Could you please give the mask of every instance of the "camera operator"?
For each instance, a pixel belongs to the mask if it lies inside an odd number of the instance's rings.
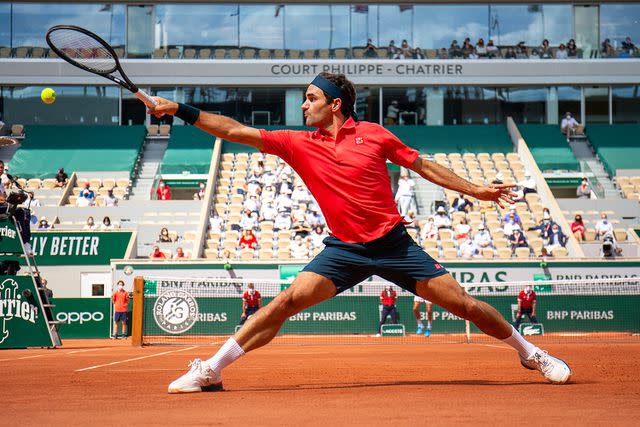
[[[30,230],[30,217],[31,215],[28,209],[19,208],[15,206],[22,202],[27,198],[26,194],[17,198],[22,200],[14,204],[8,197],[4,184],[0,181],[0,215],[11,215],[16,221],[18,228],[18,230],[24,243],[24,248],[26,253],[29,254],[32,252],[30,244],[31,233]],[[5,167],[4,161],[0,160],[0,175],[3,175]],[[15,184],[17,184],[10,175],[7,174],[7,179]]]
[[[601,256],[604,258],[613,258],[622,254],[622,249],[618,246],[613,232],[608,232],[603,235],[602,239]]]

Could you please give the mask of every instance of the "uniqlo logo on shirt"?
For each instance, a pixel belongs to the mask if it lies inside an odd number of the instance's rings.
[[[443,266],[441,264],[437,263],[435,263],[434,266],[436,270],[439,270],[443,268]]]
[[[358,145],[363,144],[364,140],[362,137],[356,137],[355,139],[355,143]]]

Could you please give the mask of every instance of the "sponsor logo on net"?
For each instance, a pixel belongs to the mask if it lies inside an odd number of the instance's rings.
[[[168,333],[173,334],[178,334],[186,332],[193,327],[199,316],[199,309],[197,301],[190,293],[180,290],[168,290],[160,295],[156,301],[153,309],[154,319],[159,328]]]
[[[104,314],[101,312],[60,312],[56,314],[56,320],[68,324],[76,323],[83,324],[89,322],[99,322],[104,320]]]
[[[14,280],[10,278],[3,281],[0,285],[0,343],[4,342],[10,335],[9,322],[16,319],[21,319],[35,325],[38,315],[38,308],[27,301],[23,299],[23,295],[18,292],[18,283]]]

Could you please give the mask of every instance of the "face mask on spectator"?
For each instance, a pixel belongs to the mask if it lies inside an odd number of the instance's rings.
[[[532,287],[530,286],[526,286],[524,290],[525,290],[526,293],[530,293],[532,291]]]
[[[119,284],[118,286],[118,290],[122,291],[124,289],[124,285],[123,284]]]

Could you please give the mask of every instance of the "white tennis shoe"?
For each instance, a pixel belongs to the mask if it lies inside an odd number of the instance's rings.
[[[221,391],[223,388],[221,375],[217,374],[206,362],[202,362],[200,359],[196,359],[189,363],[190,370],[179,378],[172,382],[168,388],[168,393],[188,393],[210,391]]]
[[[520,356],[520,361],[523,367],[532,370],[539,370],[547,380],[554,384],[564,384],[571,378],[572,372],[567,363],[560,359],[549,355],[547,352],[540,349],[537,349],[534,354],[527,359]]]

